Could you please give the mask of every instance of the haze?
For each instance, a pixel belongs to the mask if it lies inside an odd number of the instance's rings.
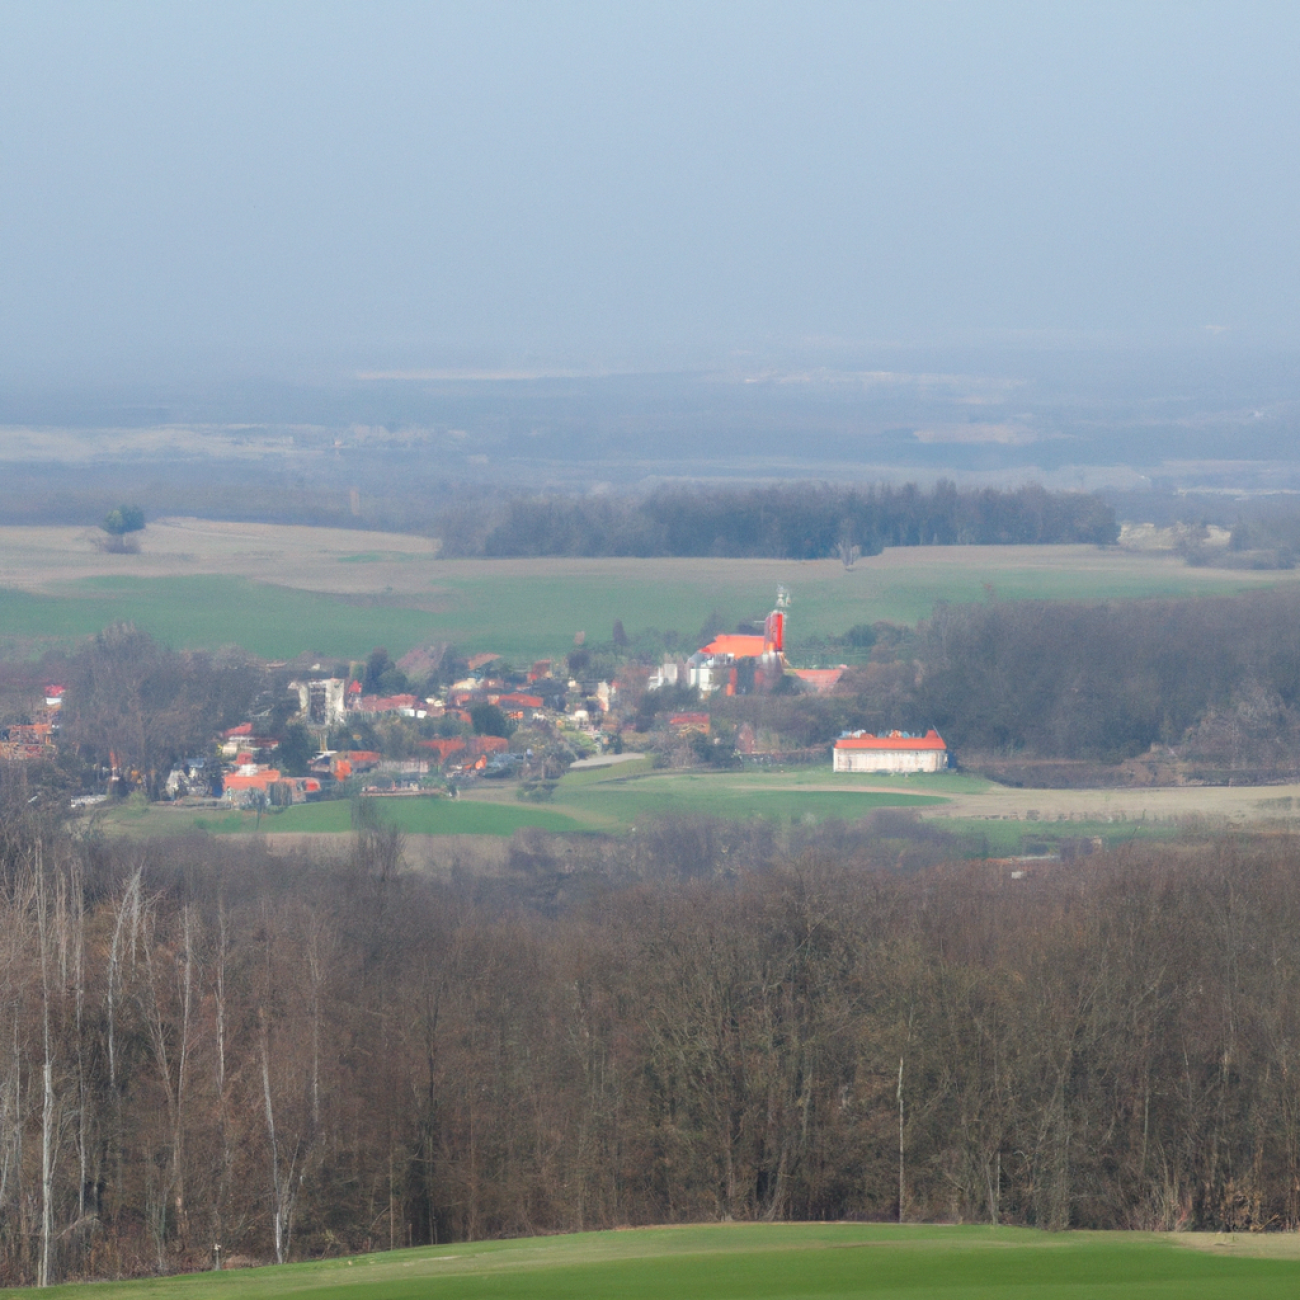
[[[1282,5],[476,5],[2,5],[0,43],[0,270],[1,375],[11,388],[132,377],[483,370],[511,373],[685,368],[795,356],[824,361],[886,345],[1288,347],[1295,341],[1297,199],[1297,9]]]

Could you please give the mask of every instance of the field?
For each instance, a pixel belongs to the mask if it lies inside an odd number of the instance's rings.
[[[882,620],[913,624],[941,601],[1040,598],[1113,598],[1231,592],[1296,579],[1298,575],[1189,568],[1173,555],[1082,546],[906,548],[861,560],[849,571],[837,561],[565,559],[443,561],[428,538],[337,530],[177,519],[150,523],[139,555],[102,555],[85,529],[0,527],[0,642],[27,648],[92,633],[114,620],[130,620],[174,647],[211,649],[235,643],[266,658],[288,658],[310,649],[326,657],[357,658],[382,643],[396,656],[419,644],[446,639],[466,651],[492,650],[518,661],[564,652],[582,631],[590,642],[607,640],[617,618],[631,636],[644,629],[674,630],[688,643],[714,610],[727,625],[765,613],[779,584],[792,591],[791,642],[841,633],[855,624]]]
[[[852,820],[880,807],[933,808],[945,802],[932,786],[876,788],[855,777],[846,789],[820,788],[827,774],[803,769],[794,774],[745,773],[653,772],[640,762],[616,768],[575,772],[559,782],[553,802],[540,804],[518,801],[514,783],[485,781],[457,800],[429,797],[378,798],[374,802],[382,822],[411,835],[509,834],[528,825],[550,831],[627,831],[637,818],[672,812],[734,818],[767,817],[782,820],[821,821],[831,817]],[[205,831],[212,833],[335,834],[351,831],[351,803],[342,800],[303,805],[262,815],[152,805],[148,808],[118,807],[100,815],[105,828],[135,835]]]
[[[639,818],[668,814],[818,823],[833,819],[853,821],[881,808],[908,810],[971,842],[970,850],[998,856],[1052,852],[1062,840],[1100,839],[1108,848],[1135,839],[1251,826],[1286,833],[1300,833],[1300,785],[1257,787],[1167,787],[1124,789],[1041,790],[1005,787],[960,773],[904,777],[834,774],[826,764],[780,770],[653,770],[647,760],[572,772],[559,781],[550,803],[519,802],[513,782],[484,781],[468,788],[457,800],[427,797],[378,798],[374,803],[382,821],[412,836],[486,835],[507,836],[527,826],[554,832],[595,831],[625,834]],[[335,835],[351,831],[351,805],[346,801],[331,801],[263,814],[153,805],[145,809],[123,806],[96,814],[105,829],[136,836],[188,832]]]
[[[1292,1236],[1202,1238],[1134,1233],[1047,1233],[1013,1228],[813,1224],[704,1226],[597,1233],[418,1249],[289,1266],[52,1289],[46,1294],[115,1300],[196,1300],[235,1295],[252,1300],[285,1296],[369,1300],[459,1299],[598,1300],[657,1300],[668,1295],[688,1300],[871,1296],[987,1300],[1016,1293],[1042,1300],[1114,1297],[1129,1300],[1261,1300],[1293,1296],[1300,1284],[1297,1244]]]

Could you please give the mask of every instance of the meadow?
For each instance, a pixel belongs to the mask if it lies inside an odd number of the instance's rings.
[[[970,851],[998,856],[1054,852],[1062,841],[1096,839],[1109,849],[1136,839],[1165,838],[1201,827],[1211,831],[1249,824],[1294,834],[1300,827],[1300,786],[1049,790],[1005,787],[962,772],[906,776],[831,773],[828,763],[777,769],[712,770],[699,768],[654,770],[648,759],[568,772],[557,784],[550,802],[520,802],[512,781],[483,781],[467,787],[456,800],[436,797],[375,798],[372,805],[383,823],[414,836],[479,835],[508,836],[529,826],[552,832],[627,833],[641,817],[699,815],[742,820],[757,818],[808,825],[834,820],[852,822],[884,807],[912,812],[970,843]],[[121,805],[94,815],[105,829],[137,836],[202,831],[215,834],[341,834],[352,830],[351,802],[338,800],[255,813],[160,805]]]
[[[791,590],[790,646],[842,633],[856,624],[883,620],[910,625],[930,614],[938,602],[1054,598],[1111,599],[1234,592],[1297,579],[1295,574],[1187,568],[1175,555],[1083,546],[927,547],[888,550],[846,569],[837,560],[631,559],[440,560],[428,538],[284,526],[167,520],[149,524],[139,555],[102,555],[83,530],[0,527],[0,642],[28,649],[93,633],[115,620],[129,620],[173,647],[214,649],[233,644],[273,660],[308,652],[354,660],[381,643],[395,656],[432,641],[450,641],[466,652],[492,650],[518,662],[564,652],[581,632],[589,642],[608,641],[617,618],[631,637],[646,629],[675,633],[687,649],[712,613],[726,626],[766,613],[780,584]]]
[[[109,1300],[206,1300],[235,1295],[252,1300],[285,1296],[367,1300],[413,1300],[417,1297],[550,1300],[682,1298],[686,1300],[793,1300],[797,1297],[944,1297],[948,1300],[986,1300],[1011,1294],[1033,1295],[1036,1300],[1080,1300],[1112,1296],[1132,1300],[1261,1300],[1293,1296],[1300,1285],[1300,1262],[1293,1237],[1163,1236],[1144,1233],[1049,1233],[1013,1228],[844,1224],[748,1224],[661,1228],[451,1245],[277,1267],[52,1288],[47,1294]]]

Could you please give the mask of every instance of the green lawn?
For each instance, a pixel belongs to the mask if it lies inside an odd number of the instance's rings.
[[[287,832],[325,834],[351,831],[351,801],[333,800],[264,813],[259,820],[254,812],[193,810],[155,806],[145,811],[114,809],[101,815],[107,828],[138,837],[204,831],[215,834],[247,833],[278,834]],[[520,828],[533,827],[557,833],[584,830],[584,824],[560,809],[515,801],[490,802],[407,797],[376,800],[382,822],[412,835],[510,835]]]
[[[380,643],[396,656],[417,645],[447,639],[465,651],[494,650],[518,662],[567,651],[580,631],[592,642],[608,641],[616,618],[632,636],[645,629],[675,630],[688,649],[712,611],[728,626],[769,610],[779,582],[791,590],[790,647],[797,662],[801,639],[841,634],[854,624],[884,620],[911,624],[931,613],[936,603],[983,600],[991,587],[999,599],[1050,598],[1110,598],[1231,592],[1260,586],[1260,581],[1083,548],[1007,547],[1003,548],[920,548],[916,553],[886,552],[848,571],[836,563],[729,560],[588,562],[565,560],[463,562],[410,559],[405,592],[364,600],[276,585],[277,566],[270,562],[256,580],[208,574],[146,578],[112,576],[56,584],[47,595],[0,588],[0,638],[16,643],[83,636],[118,620],[129,620],[176,648],[214,648],[234,644],[268,658],[289,658],[307,650],[342,659],[359,659]],[[354,564],[380,560],[386,553],[361,551],[344,559]]]
[[[827,764],[777,773],[758,769],[731,771],[683,770],[647,771],[638,763],[632,772],[616,767],[569,774],[560,782],[551,805],[598,829],[625,830],[641,817],[671,814],[701,814],[732,819],[763,817],[786,820],[822,821],[833,818],[853,821],[880,807],[921,808],[944,803],[944,782],[971,781],[958,775],[887,779],[834,775]],[[886,790],[866,788],[886,784]]]
[[[792,1300],[860,1297],[991,1300],[1012,1296],[1046,1300],[1282,1300],[1300,1289],[1300,1265],[1290,1239],[1211,1238],[1192,1246],[1188,1238],[1116,1233],[1043,1233],[1022,1228],[816,1225],[726,1225],[600,1233],[430,1248],[274,1268],[59,1288],[46,1294],[128,1300],[238,1296],[243,1300],[329,1297],[340,1300],[615,1300]]]

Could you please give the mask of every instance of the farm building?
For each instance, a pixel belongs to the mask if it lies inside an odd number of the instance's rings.
[[[833,770],[837,772],[875,772],[908,773],[941,771],[948,766],[948,751],[942,737],[932,728],[922,737],[896,730],[880,736],[865,732],[844,733],[834,744]]]

